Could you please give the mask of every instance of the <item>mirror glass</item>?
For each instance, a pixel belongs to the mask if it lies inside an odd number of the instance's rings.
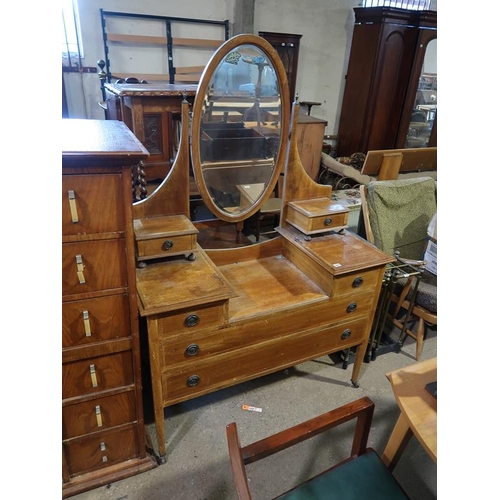
[[[225,220],[240,220],[254,212],[272,190],[279,174],[277,170],[282,131],[282,96],[279,72],[275,58],[264,50],[266,41],[252,35],[243,35],[244,39],[257,40],[253,43],[244,43],[231,47],[223,46],[214,62],[207,66],[195,100],[192,137],[193,164],[197,183],[201,193],[209,207]]]
[[[405,144],[405,148],[413,148],[426,147],[429,145],[429,141],[437,114],[437,39],[433,39],[428,44],[426,49],[424,61],[418,84],[418,88],[414,104],[409,128]]]

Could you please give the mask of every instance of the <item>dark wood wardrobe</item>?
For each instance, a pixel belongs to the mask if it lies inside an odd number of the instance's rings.
[[[415,11],[384,7],[369,8],[354,8],[355,22],[338,132],[337,156],[349,156],[356,152],[366,153],[371,150],[436,146],[437,104],[437,73],[429,75],[423,74],[423,65],[429,43],[437,38],[437,11]],[[428,77],[432,79],[435,93],[427,93],[428,106],[417,98],[417,91],[426,89]],[[433,51],[437,42],[433,42]]]

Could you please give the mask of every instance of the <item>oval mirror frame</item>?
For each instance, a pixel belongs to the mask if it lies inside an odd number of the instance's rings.
[[[201,76],[194,102],[191,129],[191,157],[195,180],[202,199],[209,210],[220,219],[229,222],[241,222],[257,212],[273,190],[284,167],[287,151],[290,122],[289,92],[286,73],[282,61],[273,47],[264,39],[256,35],[249,34],[235,35],[220,46],[207,64]],[[201,149],[202,119],[207,96],[216,71],[226,56],[239,46],[254,46],[264,54],[276,72],[278,96],[280,100],[280,114],[279,127],[280,131],[275,164],[272,173],[262,191],[251,205],[235,213],[223,210],[214,201],[204,176],[201,155]]]

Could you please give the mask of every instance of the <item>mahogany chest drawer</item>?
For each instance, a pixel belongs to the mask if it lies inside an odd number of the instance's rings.
[[[81,300],[66,302],[62,304],[62,344],[63,348],[95,343],[112,339],[130,336],[130,321],[128,296],[124,294]]]
[[[68,405],[62,407],[63,425],[63,439],[68,439],[111,428],[128,423],[133,422],[137,419],[134,390],[129,391],[75,404]]]
[[[104,174],[100,175],[62,175],[62,232],[63,236],[123,231],[125,226],[124,219],[122,187],[122,179],[120,174]]]
[[[62,294],[66,295],[120,288],[127,286],[127,272],[125,258],[125,244],[124,239],[112,239],[70,243],[64,243],[62,247]]]
[[[158,331],[160,340],[167,339],[174,335],[185,333],[191,333],[221,326],[226,323],[227,315],[227,304],[224,302],[216,305],[202,306],[169,314],[167,313],[158,316]]]
[[[138,439],[136,429],[132,426],[123,429],[103,432],[95,436],[83,438],[78,438],[64,443],[65,454],[70,476],[72,476],[111,466],[138,456],[139,452]]]
[[[351,293],[357,293],[361,292],[374,291],[379,281],[380,273],[380,269],[349,274],[344,276],[336,277],[333,280],[333,286],[332,295],[335,296]]]
[[[89,358],[64,364],[62,367],[62,379],[63,399],[75,397],[90,394],[109,389],[130,385],[134,383],[133,370],[133,361],[131,351],[125,351],[104,356]]]
[[[168,405],[206,393],[215,389],[233,385],[235,381],[241,381],[299,363],[307,359],[318,357],[362,343],[368,333],[366,316],[352,321],[346,322],[320,330],[301,332],[297,334],[279,338],[222,354],[189,361],[166,370],[162,373],[163,404]]]

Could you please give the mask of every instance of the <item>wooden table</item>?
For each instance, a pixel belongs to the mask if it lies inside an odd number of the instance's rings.
[[[437,358],[414,364],[402,369],[391,372],[386,375],[390,382],[401,413],[398,419],[381,458],[388,468],[392,471],[397,463],[412,435],[416,437],[434,462],[437,463],[437,400],[425,388],[426,384],[437,381]]]

